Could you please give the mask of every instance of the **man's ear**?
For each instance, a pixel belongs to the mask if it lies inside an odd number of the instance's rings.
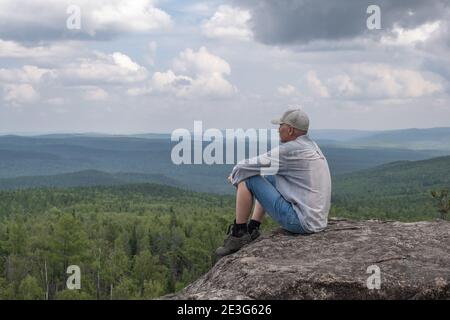
[[[290,136],[291,134],[291,136],[295,134],[295,129],[293,127],[289,127],[289,132],[288,130],[289,134]]]

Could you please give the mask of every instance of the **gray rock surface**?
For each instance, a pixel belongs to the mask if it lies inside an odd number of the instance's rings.
[[[428,222],[402,223],[398,222],[364,221],[350,221],[343,219],[330,219],[328,228],[323,232],[310,235],[294,235],[280,229],[262,236],[236,253],[223,258],[206,274],[177,294],[166,296],[162,299],[450,299],[450,222],[440,220]],[[373,287],[376,275],[367,270],[374,265],[380,269],[380,289],[369,289],[367,282]]]

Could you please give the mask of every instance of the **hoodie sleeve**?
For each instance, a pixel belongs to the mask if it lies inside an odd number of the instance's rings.
[[[285,166],[285,162],[283,161],[283,157],[286,151],[282,145],[273,149],[268,152],[253,158],[247,159],[242,160],[235,165],[231,173],[231,182],[235,187],[242,181],[250,177],[257,175],[274,175],[278,173]]]

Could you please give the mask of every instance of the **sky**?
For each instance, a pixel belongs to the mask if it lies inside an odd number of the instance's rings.
[[[269,120],[279,117],[286,109],[300,107],[308,113],[312,129],[344,129],[377,130],[450,126],[450,0],[345,0],[340,1],[310,0],[224,0],[220,1],[136,0],[0,0],[0,133],[97,132],[119,134],[151,132],[169,133],[178,128],[193,130],[194,120],[203,121],[203,128],[273,128]]]

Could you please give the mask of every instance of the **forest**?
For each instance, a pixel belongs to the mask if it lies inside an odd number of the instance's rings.
[[[0,299],[149,299],[181,289],[211,267],[211,253],[222,242],[226,229],[226,225],[232,221],[233,203],[231,197],[195,193],[161,185],[143,184],[115,187],[90,187],[67,189],[37,189],[0,193]],[[65,284],[69,275],[65,272],[70,264],[81,268],[81,290],[68,290]]]
[[[135,184],[130,185],[103,187],[83,187],[63,189],[47,188],[0,192],[0,299],[152,299],[181,289],[209,270],[212,264],[212,253],[223,241],[228,224],[232,222],[234,211],[234,198],[230,196],[199,193],[157,184]],[[390,215],[369,201],[363,206],[349,203],[345,198],[333,206],[331,215],[354,218],[389,218],[406,221],[437,218],[431,197],[425,201],[429,207],[425,214],[413,214],[400,210]],[[66,282],[69,276],[66,272],[70,265],[79,265],[81,272],[81,290],[67,290]],[[275,229],[275,224],[268,216],[262,230]],[[400,208],[404,197],[399,196],[390,200]]]

